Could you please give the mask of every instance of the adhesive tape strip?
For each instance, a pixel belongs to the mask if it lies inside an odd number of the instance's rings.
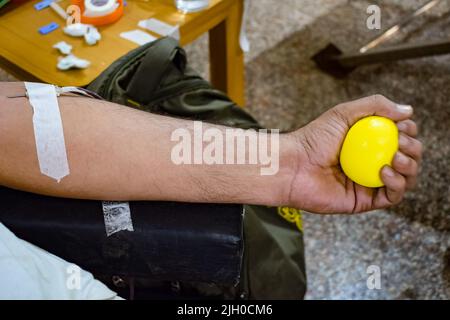
[[[130,207],[128,202],[103,201],[102,204],[106,233],[108,237],[117,232],[123,230],[130,231],[134,231],[133,224],[132,224]]]
[[[39,164],[41,173],[54,179],[58,182],[70,173],[66,150],[62,123],[55,86],[47,84],[25,82],[28,97],[33,110],[33,122],[37,154]]]
[[[163,36],[170,36],[178,40],[180,39],[179,25],[174,26],[166,23],[162,21],[155,18],[149,18],[151,19],[142,20],[138,22],[138,26],[144,29],[154,32]]]

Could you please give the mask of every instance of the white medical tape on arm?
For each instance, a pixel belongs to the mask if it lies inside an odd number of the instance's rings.
[[[130,207],[128,202],[103,201],[102,204],[106,233],[108,237],[113,234],[119,231],[125,230],[130,231],[134,231],[133,224],[132,224]]]
[[[58,182],[70,173],[69,168],[66,150],[62,122],[57,97],[56,89],[53,85],[37,83],[25,82],[28,97],[33,110],[33,123],[37,154],[40,169],[41,173],[54,179]]]

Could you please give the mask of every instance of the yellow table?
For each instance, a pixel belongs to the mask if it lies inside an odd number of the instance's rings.
[[[138,45],[120,37],[121,32],[140,29],[137,24],[142,19],[155,18],[172,25],[180,25],[181,45],[190,43],[205,32],[209,32],[210,48],[211,81],[215,87],[225,92],[239,105],[244,106],[244,65],[243,54],[239,45],[239,35],[243,9],[243,0],[211,0],[209,8],[199,13],[183,14],[177,11],[172,0],[128,0],[123,17],[113,24],[99,28],[103,39],[95,46],[86,45],[83,38],[75,38],[65,35],[62,29],[66,22],[49,7],[38,12],[32,6],[39,1],[34,0],[9,10],[0,11],[0,67],[22,80],[37,80],[62,86],[72,85],[83,86],[89,83],[118,58]],[[59,71],[56,67],[59,52],[51,46],[63,40],[72,45],[74,55],[91,61],[91,67],[82,70]],[[40,35],[37,29],[51,22],[58,22],[60,28],[46,35]],[[64,0],[58,3],[64,8],[69,4],[69,0]]]

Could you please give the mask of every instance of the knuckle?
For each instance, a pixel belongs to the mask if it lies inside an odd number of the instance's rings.
[[[413,120],[408,120],[409,125],[411,129],[410,130],[415,134],[417,134],[418,130],[418,126],[417,126],[416,122],[412,121]]]
[[[389,112],[393,108],[395,104],[393,102],[383,95],[379,94],[375,94],[370,97],[371,100],[373,105],[375,105],[385,110],[385,112]]]
[[[416,175],[418,171],[418,163],[416,161],[412,160],[411,161],[411,170],[413,175]]]
[[[417,184],[417,179],[415,175],[414,177],[412,177],[408,180],[407,189],[410,190],[414,189],[415,188]]]
[[[402,200],[403,196],[403,192],[397,191],[389,194],[387,198],[391,205],[395,205],[399,204]]]
[[[348,120],[346,115],[345,108],[343,107],[341,108],[338,107],[331,109],[331,116],[335,119],[348,126],[350,126],[349,120]]]
[[[401,144],[404,148],[410,152],[415,156],[420,157],[423,151],[423,144],[421,141],[409,136],[402,133],[401,134],[401,139],[403,139],[402,143]]]
[[[410,157],[403,154],[402,155],[400,159],[401,159],[401,167],[406,168],[410,168],[412,164],[413,160]]]
[[[402,202],[403,198],[403,194],[400,194],[394,199],[393,204],[396,205],[397,205]]]
[[[341,113],[348,108],[348,104],[346,103],[340,103],[335,106],[335,107],[330,109],[331,114],[332,113],[339,112]]]
[[[397,178],[396,178],[394,183],[393,188],[395,191],[400,192],[404,190],[406,185],[406,180],[402,175],[398,174]]]
[[[406,188],[407,183],[406,179],[402,177],[401,181],[399,185],[399,189],[401,193],[400,199],[401,198]]]
[[[415,177],[417,175],[418,171],[418,166],[417,162],[411,159],[407,169],[406,173],[408,176],[408,178]]]
[[[412,158],[408,157],[407,158],[406,163],[406,167],[409,168],[409,172],[414,172],[415,168],[415,162]]]
[[[423,151],[423,143],[420,141],[412,138],[408,138],[408,149],[413,158],[417,160],[417,159],[421,159]]]
[[[389,101],[384,95],[380,94],[375,94],[370,97],[370,98],[374,103],[379,104],[385,104]]]
[[[420,140],[416,140],[417,142],[417,147],[416,145],[417,151],[417,153],[420,158],[423,152],[423,144]]]
[[[406,132],[410,135],[414,136],[417,135],[418,129],[417,125],[414,121],[410,120],[406,120],[405,122],[404,120],[404,124],[406,128]]]
[[[343,117],[343,109],[344,111],[345,107],[339,107],[339,105],[335,108],[333,108],[329,111],[331,111],[331,115],[334,117],[340,118]]]
[[[401,202],[403,198],[404,193],[406,189],[406,181],[404,178],[403,181],[398,184],[393,190],[394,190],[393,194],[390,199],[393,204],[397,204]]]

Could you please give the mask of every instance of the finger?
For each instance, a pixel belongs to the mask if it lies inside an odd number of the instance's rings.
[[[399,131],[411,137],[416,137],[418,133],[418,129],[416,123],[413,121],[409,119],[408,120],[404,120],[397,123],[397,127]]]
[[[417,161],[420,161],[422,157],[422,151],[423,147],[421,142],[418,140],[410,137],[402,133],[400,133],[399,138],[399,150],[406,155],[407,155]]]
[[[397,204],[401,201],[406,190],[406,179],[399,173],[394,170],[389,166],[385,166],[381,172],[381,176],[382,180],[385,184],[385,191],[387,199],[391,205]]]
[[[397,104],[381,95],[375,95],[339,105],[334,109],[344,116],[350,126],[360,119],[369,116],[376,115],[386,117],[396,122],[405,120],[411,117],[413,113],[413,108],[408,105]]]
[[[417,180],[418,166],[417,162],[412,158],[406,155],[401,152],[397,152],[394,158],[392,165],[393,169],[404,176],[406,180],[406,189],[412,189],[415,185]]]

